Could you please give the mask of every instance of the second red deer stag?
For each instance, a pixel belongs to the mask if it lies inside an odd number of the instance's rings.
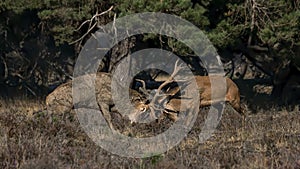
[[[113,126],[111,120],[110,109],[114,104],[112,97],[111,88],[112,75],[108,73],[100,72],[99,71],[96,75],[95,82],[95,90],[96,100],[99,107],[110,128],[113,129]],[[72,80],[63,84],[58,87],[46,97],[47,110],[52,113],[68,113],[74,108],[73,104],[72,85]],[[131,97],[131,102],[134,104],[139,102],[144,97],[140,93],[134,90],[129,89],[129,93]],[[77,78],[82,81],[85,81],[90,78],[93,74],[89,75],[85,75]],[[92,94],[83,93],[78,93],[81,95],[86,97],[84,98],[92,98]],[[123,98],[126,99],[126,97]]]
[[[161,111],[174,121],[176,121],[178,117],[178,113],[186,111],[189,107],[189,105],[185,105],[186,100],[179,97],[171,97],[177,95],[181,88],[177,87],[167,91],[164,95],[160,94],[162,89],[170,83],[174,81],[174,77],[183,67],[177,65],[178,63],[177,61],[175,66],[174,71],[168,79],[157,89],[156,93],[150,102],[150,103],[141,102],[137,107],[137,110],[129,115],[130,122],[137,122],[140,118],[139,116],[149,110],[152,117],[155,115],[155,110],[157,110],[157,106],[155,104],[159,103],[163,103],[163,108],[159,110]],[[231,105],[238,113],[243,114],[243,111],[241,107],[239,90],[236,84],[229,78],[225,77],[226,85],[226,89],[225,93],[222,89],[225,89],[223,86],[219,88],[216,86],[217,91],[214,91],[214,99],[212,99],[212,94],[211,79],[225,78],[217,75],[211,76],[195,76],[195,80],[199,90],[200,102],[200,107],[208,106],[212,104],[217,103],[223,100]],[[214,84],[217,85],[222,85],[224,84]],[[224,99],[224,94],[226,95]]]

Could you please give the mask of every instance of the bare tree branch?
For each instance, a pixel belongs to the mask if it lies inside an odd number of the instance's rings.
[[[109,12],[113,9],[113,7],[112,5],[109,9],[99,14],[98,13],[97,11],[96,14],[92,16],[92,18],[85,21],[74,31],[78,31],[87,23],[89,23],[89,27],[87,32],[82,36],[78,39],[74,41],[69,43],[70,45],[73,44],[74,44],[82,40],[96,27],[98,23],[97,18]]]
[[[7,64],[3,56],[1,56],[2,61],[4,65],[4,79],[7,79],[8,77],[8,69]]]

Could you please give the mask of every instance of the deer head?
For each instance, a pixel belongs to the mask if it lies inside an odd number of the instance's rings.
[[[159,88],[151,91],[153,92],[149,92],[146,88],[145,82],[143,80],[137,79],[137,81],[139,81],[143,84],[141,89],[140,90],[144,95],[148,95],[148,99],[135,104],[135,111],[128,115],[128,119],[129,118],[131,122],[143,121],[147,119],[151,121],[155,119],[158,119],[162,114],[167,113],[164,108],[171,97],[172,97],[179,93],[180,89],[179,87],[175,87],[175,88],[168,87],[168,85],[174,82],[174,78],[178,73],[178,72],[184,68],[182,64],[178,64],[179,60],[177,60],[173,71],[166,81],[165,81],[158,87]]]

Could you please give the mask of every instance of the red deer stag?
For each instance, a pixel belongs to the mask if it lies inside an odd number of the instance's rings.
[[[175,76],[183,67],[178,65],[178,60],[175,65],[174,71],[166,81],[160,85],[150,103],[140,102],[137,106],[137,111],[133,112],[128,116],[131,122],[135,122],[140,119],[140,115],[150,109],[151,117],[155,117],[155,110],[157,110],[157,106],[155,104],[159,103],[163,103],[163,109],[159,109],[165,113],[171,120],[176,121],[178,117],[177,116],[180,110],[183,111],[188,110],[189,105],[184,105],[185,99],[174,97],[180,90],[179,86],[171,89],[169,89],[164,95],[160,94],[162,89],[172,82]],[[240,100],[240,95],[239,90],[236,84],[229,78],[225,77],[226,83],[226,93],[220,90],[218,91],[214,91],[216,96],[217,96],[215,100],[212,100],[212,96],[211,79],[225,78],[217,75],[211,76],[194,76],[199,89],[200,99],[200,107],[208,106],[215,103],[219,102],[222,100],[229,103],[238,113],[243,114],[243,111],[241,107]],[[225,95],[225,99],[221,98]],[[223,85],[221,84],[215,84],[218,85]],[[220,88],[225,88],[221,86]]]
[[[96,97],[97,103],[100,109],[110,128],[113,129],[113,126],[111,121],[110,108],[113,104],[114,105],[111,92],[111,83],[112,79],[111,74],[102,72],[98,72],[96,75],[95,86]],[[46,101],[47,109],[49,112],[62,113],[66,113],[70,112],[73,107],[72,85],[72,81],[70,81],[63,84],[58,87],[51,93],[46,97]],[[141,94],[135,90],[129,89],[129,93],[131,97],[131,101],[134,103],[138,102],[143,98]],[[78,77],[80,78],[84,78],[81,80],[84,80],[85,76],[90,76],[88,75],[84,75],[83,77]]]

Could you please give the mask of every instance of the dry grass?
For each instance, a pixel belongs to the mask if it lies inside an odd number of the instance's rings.
[[[194,126],[185,139],[178,145],[171,149],[166,153],[149,158],[129,158],[121,157],[112,154],[95,145],[87,135],[82,130],[74,114],[54,115],[49,115],[46,110],[43,110],[43,102],[22,99],[18,100],[0,100],[0,168],[38,168],[42,169],[49,168],[124,168],[171,168],[169,169],[178,168],[300,168],[300,129],[299,110],[295,109],[289,112],[285,110],[277,111],[275,108],[270,110],[257,110],[258,113],[248,115],[245,122],[245,126],[242,125],[242,118],[235,114],[230,106],[227,106],[220,123],[216,131],[211,138],[204,143],[200,144],[198,138],[205,115],[207,110],[203,108]],[[164,131],[168,125],[172,124],[169,120],[164,120],[158,126],[155,122],[145,125],[136,125],[132,127],[128,126],[128,121],[113,114],[115,125],[123,134],[137,136],[150,136]]]

